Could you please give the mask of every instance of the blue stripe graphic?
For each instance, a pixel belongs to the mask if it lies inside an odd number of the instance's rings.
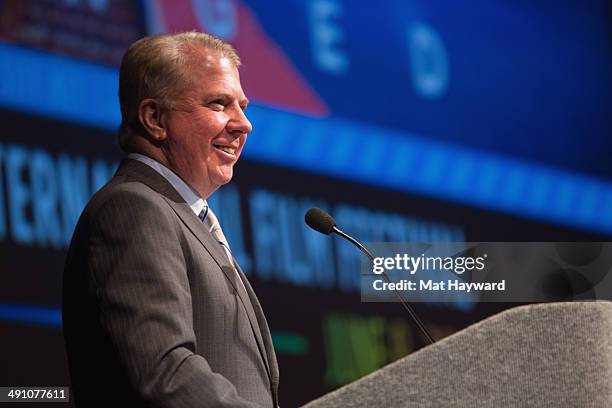
[[[257,105],[248,108],[248,115],[255,128],[243,153],[248,159],[428,197],[588,231],[612,235],[612,182],[574,173],[565,170],[465,147],[433,141],[421,136],[337,119],[315,119]],[[9,44],[0,44],[0,105],[7,108],[114,131],[119,123],[119,108],[116,95],[118,76],[116,68],[58,56]]]
[[[39,326],[56,327],[62,327],[61,311],[59,308],[30,305],[4,304],[0,304],[0,321],[5,321],[30,324]]]

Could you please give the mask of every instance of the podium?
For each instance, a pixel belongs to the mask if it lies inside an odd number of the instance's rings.
[[[612,301],[537,304],[513,308],[488,318],[386,366],[364,377],[306,404],[305,408],[396,407],[577,407],[612,407]]]

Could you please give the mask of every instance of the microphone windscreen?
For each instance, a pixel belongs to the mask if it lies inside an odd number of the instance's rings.
[[[308,226],[317,231],[324,234],[329,235],[332,231],[336,224],[336,223],[332,216],[323,210],[317,207],[313,207],[308,210],[305,215],[305,221]]]

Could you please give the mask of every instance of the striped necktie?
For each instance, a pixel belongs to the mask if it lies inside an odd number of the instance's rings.
[[[216,216],[212,210],[209,206],[205,206],[197,217],[202,221],[202,223],[208,227],[209,231],[212,235],[217,241],[223,249],[231,265],[233,266],[237,276],[243,287],[244,287],[244,283],[241,278],[234,264],[233,257],[230,250],[228,242],[223,232],[219,222]]]

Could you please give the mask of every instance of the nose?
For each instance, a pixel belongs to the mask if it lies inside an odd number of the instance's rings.
[[[249,134],[252,130],[252,125],[246,116],[243,110],[239,108],[237,108],[232,111],[234,112],[227,125],[228,131],[233,134],[237,137],[243,134]]]

